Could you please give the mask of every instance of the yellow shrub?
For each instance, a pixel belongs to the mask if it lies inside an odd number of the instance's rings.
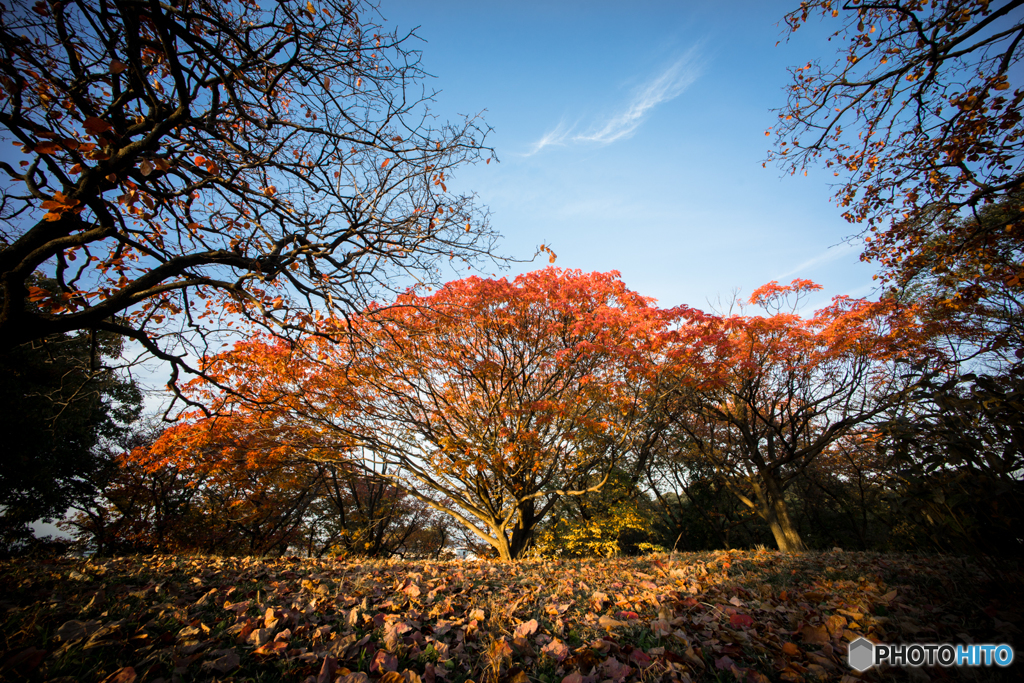
[[[623,551],[619,540],[629,531],[644,533],[649,531],[649,524],[641,517],[634,501],[624,500],[601,514],[595,515],[589,520],[581,520],[569,522],[563,519],[539,535],[536,542],[537,550],[543,555],[565,554],[576,556],[595,556],[612,557]],[[655,547],[647,542],[643,546]]]

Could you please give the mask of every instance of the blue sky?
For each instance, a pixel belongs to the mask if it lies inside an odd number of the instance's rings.
[[[668,306],[686,304],[707,309],[709,299],[728,298],[736,287],[746,294],[772,279],[810,278],[826,288],[813,307],[838,294],[870,295],[874,267],[858,262],[859,248],[843,242],[853,232],[831,201],[831,172],[812,170],[807,177],[782,176],[776,167],[761,168],[770,142],[763,132],[775,121],[770,109],[782,106],[788,67],[834,58],[836,43],[826,41],[839,22],[810,23],[787,43],[779,21],[797,2],[750,1],[634,2],[521,1],[517,2],[382,0],[380,11],[392,28],[417,30],[430,85],[440,91],[434,111],[443,118],[480,113],[495,132],[488,138],[501,163],[464,169],[449,189],[476,192],[493,213],[492,224],[504,237],[504,253],[528,259],[541,242],[552,245],[561,267],[620,272],[627,286]],[[548,264],[545,256],[532,264],[513,265],[512,274]]]

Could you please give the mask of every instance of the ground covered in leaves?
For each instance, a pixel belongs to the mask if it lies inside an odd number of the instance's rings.
[[[165,556],[0,562],[1,676],[4,680],[142,682],[212,680],[324,683],[619,683],[627,681],[873,681],[894,677],[913,680],[1018,680],[1024,660],[1004,669],[941,669],[869,671],[859,676],[846,665],[846,644],[861,634],[878,642],[1018,643],[1021,639],[1021,572],[954,558],[838,552],[791,555],[768,551],[725,551],[603,560],[541,560],[507,564],[484,562],[359,562],[292,558],[272,559]]]

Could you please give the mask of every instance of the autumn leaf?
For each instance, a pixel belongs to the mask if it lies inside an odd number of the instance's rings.
[[[268,656],[278,653],[288,648],[288,643],[283,641],[270,641],[254,650],[253,654],[259,655]]]
[[[332,656],[325,656],[319,672],[316,678],[316,683],[333,683],[335,672],[338,671],[338,663],[336,658]]]
[[[105,678],[103,679],[102,683],[133,683],[137,680],[137,675],[133,667],[122,667]]]
[[[736,613],[731,615],[729,621],[731,627],[738,628],[752,628],[755,622],[753,618],[748,615]]]
[[[228,649],[224,650],[213,650],[210,654],[218,658],[205,662],[202,665],[204,669],[210,669],[222,673],[226,673],[236,668],[240,665],[240,659],[234,649]]]
[[[83,123],[83,126],[88,133],[96,135],[112,130],[113,126],[109,123],[97,117],[90,116],[85,119]]]
[[[249,640],[255,647],[260,648],[273,640],[273,628],[259,628],[251,631],[249,638]]]
[[[801,632],[803,637],[804,642],[815,644],[822,644],[830,642],[829,634],[824,626],[812,626],[808,625],[803,627]]]
[[[41,202],[40,207],[48,210],[43,220],[52,222],[61,219],[64,213],[75,209],[81,202],[76,199],[68,199],[62,192],[57,191],[50,200]]]
[[[735,661],[731,659],[728,655],[723,655],[723,656],[715,660],[715,667],[720,670],[724,670],[728,671],[736,667]]]
[[[571,651],[569,647],[562,641],[557,638],[555,638],[542,647],[541,651],[559,662],[568,657]]]
[[[397,656],[392,653],[382,650],[378,650],[370,663],[369,669],[371,673],[376,672],[383,674],[386,672],[397,672],[398,662]]]
[[[525,638],[537,631],[539,625],[536,619],[532,619],[528,621],[521,623],[514,629],[514,638]]]
[[[601,615],[598,620],[598,622],[602,628],[609,630],[620,627],[627,626],[629,623],[614,619],[606,615]]]

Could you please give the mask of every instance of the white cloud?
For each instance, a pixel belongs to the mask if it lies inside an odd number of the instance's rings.
[[[791,270],[779,275],[777,279],[781,281],[785,278],[795,275],[802,275],[806,271],[842,258],[857,250],[859,247],[851,242],[844,242],[830,247],[819,254],[801,263]]]
[[[603,123],[592,128],[591,132],[574,136],[573,140],[607,144],[631,135],[639,126],[648,112],[657,105],[672,100],[684,92],[699,76],[702,68],[697,59],[697,45],[689,50],[659,75],[638,89],[626,109]]]
[[[575,126],[567,125],[563,118],[556,127],[550,131],[546,133],[538,140],[531,145],[531,149],[524,156],[531,156],[537,153],[546,147],[557,145],[564,145],[567,138]]]
[[[699,46],[694,46],[658,75],[635,90],[632,99],[624,109],[605,121],[594,124],[586,132],[570,136],[575,128],[575,124],[568,126],[563,118],[557,126],[532,144],[525,156],[532,156],[546,147],[564,145],[570,142],[608,144],[631,135],[640,125],[649,111],[658,105],[676,98],[701,75],[702,66],[698,59]]]

